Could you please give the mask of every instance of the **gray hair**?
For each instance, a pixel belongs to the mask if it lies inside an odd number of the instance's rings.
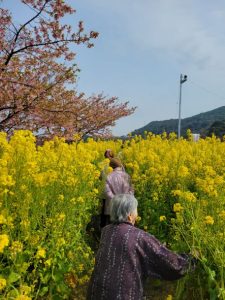
[[[134,213],[137,209],[138,203],[135,197],[131,194],[118,194],[120,195],[116,195],[111,201],[110,220],[113,222],[124,222],[128,221],[128,216],[132,213]]]

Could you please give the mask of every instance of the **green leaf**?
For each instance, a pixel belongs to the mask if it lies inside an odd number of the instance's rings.
[[[39,294],[40,296],[44,296],[48,291],[50,289],[46,286],[42,288],[41,289],[41,290]]]
[[[11,272],[8,278],[8,283],[13,283],[19,280],[21,276],[18,274],[14,272]]]

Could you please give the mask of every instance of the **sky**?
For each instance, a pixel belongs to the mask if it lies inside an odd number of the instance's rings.
[[[225,2],[221,0],[214,1],[208,0],[190,0],[186,1],[176,0],[116,0],[112,1],[102,0],[67,0],[77,11],[73,17],[69,17],[66,22],[76,24],[79,20],[83,20],[86,30],[99,31],[99,37],[95,42],[95,47],[90,49],[80,46],[76,48],[76,62],[81,70],[75,87],[89,96],[103,92],[108,97],[117,96],[120,102],[129,101],[130,106],[137,106],[135,113],[116,122],[116,126],[111,131],[116,135],[125,135],[134,130],[144,126],[152,121],[178,118],[179,86],[180,74],[186,74],[189,78],[182,86],[182,101],[181,116],[184,118],[225,105]],[[5,0],[6,5],[15,12],[18,22],[24,17],[25,11],[18,6],[19,0]]]

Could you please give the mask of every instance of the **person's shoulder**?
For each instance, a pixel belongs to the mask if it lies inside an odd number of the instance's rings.
[[[114,170],[110,173],[108,174],[107,179],[110,179],[121,178],[121,176],[123,176],[121,171],[114,169],[116,170]]]
[[[138,244],[139,246],[142,245],[144,247],[145,244],[149,244],[149,245],[155,242],[155,237],[150,234],[147,232],[131,224],[127,224],[127,231],[130,231],[130,233],[137,242],[138,240]]]
[[[157,243],[159,242],[157,238],[153,235],[148,232],[143,230],[139,228],[134,226],[134,230],[136,234],[139,234],[137,235],[141,238],[140,239],[146,242],[151,244],[152,243]]]
[[[129,177],[128,173],[127,173],[123,170],[121,168],[117,170],[116,169],[113,173],[115,174],[115,176],[124,178],[128,178]]]
[[[118,226],[117,228],[122,231],[129,231],[136,232],[138,231],[138,227],[137,229],[134,225],[127,221],[128,222],[116,222],[110,223],[114,226]]]
[[[114,224],[112,223],[110,224],[109,224],[103,227],[101,233],[101,239],[103,239],[109,235],[111,235],[111,233],[115,228]]]
[[[124,226],[126,226],[129,230],[129,231],[133,232],[131,233],[138,236],[143,237],[145,236],[146,232],[139,228],[127,222],[122,224],[124,224]]]

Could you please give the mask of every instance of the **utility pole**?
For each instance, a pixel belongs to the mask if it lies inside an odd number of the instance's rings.
[[[182,75],[181,73],[180,78],[180,86],[179,101],[179,112],[178,127],[178,139],[180,138],[181,134],[181,108],[182,92],[182,84],[187,81],[187,75]]]

